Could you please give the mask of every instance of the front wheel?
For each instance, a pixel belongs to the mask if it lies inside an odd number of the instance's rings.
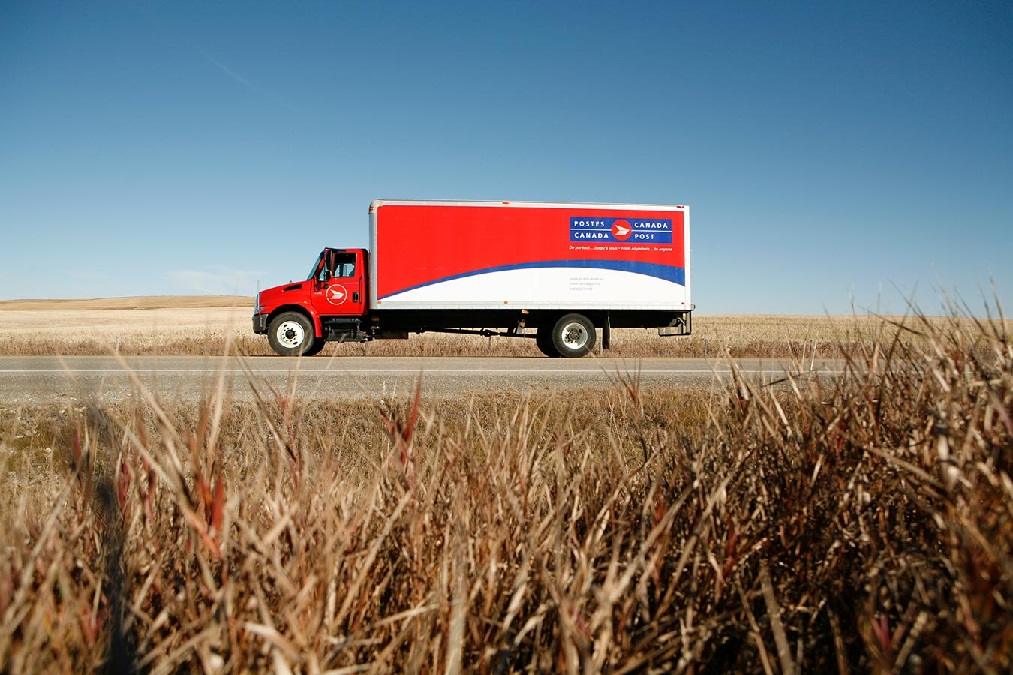
[[[312,346],[303,353],[304,356],[314,356],[320,353],[327,344],[326,340],[322,339],[315,339]]]
[[[268,337],[271,347],[279,356],[298,356],[306,354],[310,354],[316,342],[312,324],[306,316],[297,312],[284,312],[273,319],[270,323],[268,330]]]
[[[559,355],[566,358],[575,358],[584,356],[592,350],[596,341],[596,331],[592,322],[585,315],[574,313],[563,316],[555,323],[551,333],[552,343]]]

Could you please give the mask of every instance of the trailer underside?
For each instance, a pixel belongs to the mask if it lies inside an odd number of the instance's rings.
[[[372,312],[369,317],[370,325],[381,332],[388,331],[422,332],[449,329],[500,329],[505,330],[533,328],[553,322],[564,314],[580,314],[591,320],[596,327],[631,328],[682,328],[688,335],[691,329],[691,311],[681,310],[606,310],[595,309],[577,310],[510,310],[385,310]]]

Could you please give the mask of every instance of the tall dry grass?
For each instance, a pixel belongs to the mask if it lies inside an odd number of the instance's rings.
[[[311,404],[255,381],[256,404],[231,404],[212,382],[202,402],[170,405],[141,389],[135,406],[7,411],[2,433],[8,477],[0,494],[4,527],[0,540],[0,666],[6,671],[108,669],[313,672],[420,671],[744,671],[1009,672],[1013,640],[1013,480],[1013,346],[1000,324],[936,323],[916,319],[851,352],[844,376],[834,381],[788,377],[781,385],[761,387],[740,377],[724,392],[639,390],[635,375],[623,376],[611,390],[508,400],[492,395],[428,402],[416,395],[371,403]]]

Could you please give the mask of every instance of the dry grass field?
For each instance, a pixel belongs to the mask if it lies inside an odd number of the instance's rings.
[[[760,387],[738,379],[725,390],[641,391],[634,378],[608,390],[511,400],[495,393],[435,402],[412,397],[374,402],[312,403],[263,386],[254,404],[231,403],[211,381],[204,401],[159,401],[142,390],[133,404],[1,410],[0,439],[0,671],[217,672],[595,672],[1010,672],[1013,662],[1013,344],[1001,325],[913,320],[917,341],[891,330],[853,345],[845,377]]]
[[[195,296],[138,296],[80,299],[46,299],[0,300],[0,311],[41,310],[142,310],[167,309],[222,308],[252,307],[253,299],[241,296],[221,295],[199,295]]]
[[[0,301],[0,355],[78,355],[120,353],[127,355],[221,355],[229,342],[240,354],[272,355],[265,336],[253,336],[250,324],[253,303],[238,305],[244,299],[227,296],[206,298],[158,297],[63,301]],[[775,316],[695,316],[693,336],[661,339],[654,330],[614,330],[611,356],[622,357],[834,357],[858,344],[870,344],[888,325],[875,317]],[[433,334],[412,335],[408,341],[378,341],[365,344],[328,345],[321,355],[398,356],[541,356],[533,340]]]

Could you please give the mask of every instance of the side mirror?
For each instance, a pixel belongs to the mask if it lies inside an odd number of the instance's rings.
[[[326,267],[321,269],[318,275],[318,281],[321,283],[327,282],[332,277]]]

